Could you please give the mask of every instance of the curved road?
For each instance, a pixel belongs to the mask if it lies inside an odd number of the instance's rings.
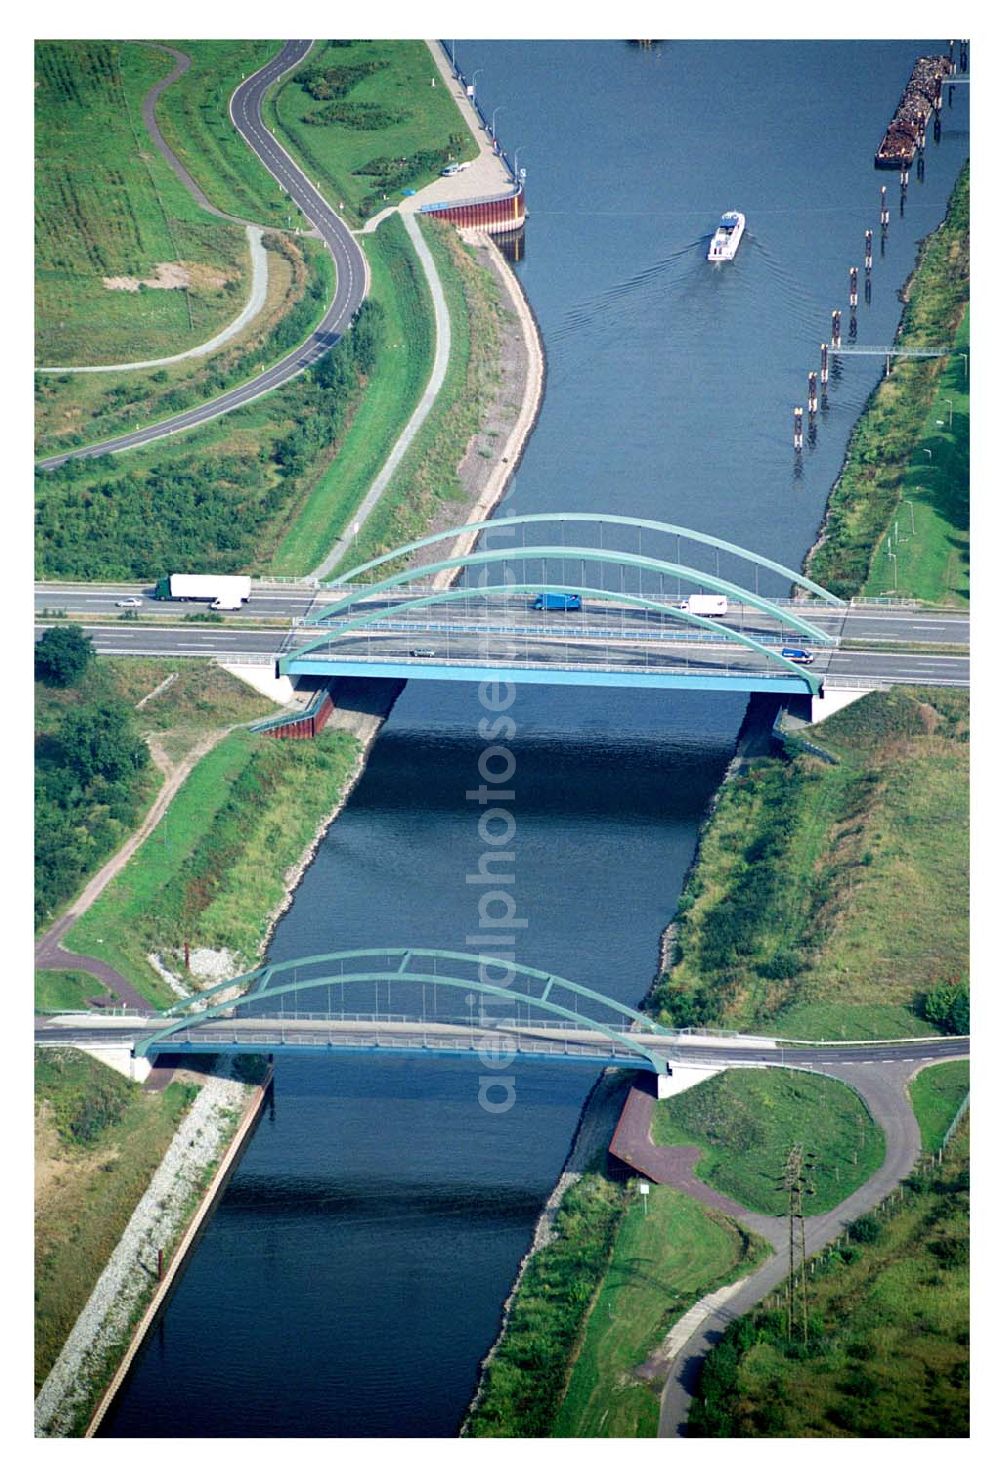
[[[342,336],[365,297],[368,283],[367,262],[350,232],[263,124],[261,114],[262,98],[273,83],[302,60],[312,46],[312,41],[288,41],[277,57],[240,85],[231,99],[230,112],[235,127],[259,159],[307,217],[312,220],[335,262],[336,288],[333,303],[313,334],[298,348],[257,377],[215,399],[147,428],[36,463],[42,470],[58,466],[69,459],[88,458],[133,448],[203,423],[240,406],[284,384],[318,360]]]
[[[853,1220],[877,1207],[913,1170],[921,1149],[920,1132],[906,1088],[909,1080],[930,1059],[957,1059],[969,1055],[969,1039],[936,1038],[933,1052],[910,1045],[914,1059],[894,1059],[873,1048],[868,1053],[873,1059],[864,1062],[827,1064],[821,1070],[847,1083],[862,1096],[885,1135],[885,1157],[877,1172],[832,1211],[805,1219],[805,1256],[810,1259],[839,1236]],[[723,1303],[705,1316],[669,1365],[662,1393],[658,1434],[660,1438],[686,1437],[688,1410],[697,1390],[706,1354],[720,1341],[729,1324],[746,1313],[787,1279],[787,1251],[771,1258],[735,1287]],[[755,1217],[743,1214],[740,1218],[752,1224]]]

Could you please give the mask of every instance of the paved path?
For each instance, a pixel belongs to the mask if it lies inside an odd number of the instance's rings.
[[[72,953],[63,949],[61,940],[72,926],[93,904],[110,882],[117,876],[155,827],[193,767],[231,728],[209,733],[169,774],[141,825],[114,856],[95,874],[71,908],[35,943],[35,969],[74,970],[92,975],[114,991],[122,1003],[146,1011],[150,1004],[121,973],[99,958]]]
[[[255,378],[199,406],[138,431],[39,461],[36,466],[48,470],[70,459],[89,458],[130,449],[196,426],[248,403],[291,380],[320,359],[345,333],[368,291],[367,261],[349,230],[263,124],[260,109],[265,93],[281,76],[302,62],[313,43],[306,41],[286,42],[278,56],[239,86],[230,102],[230,115],[237,130],[272,175],[316,227],[333,258],[336,270],[336,288],[333,302],[316,329],[304,343]]]
[[[856,1088],[885,1134],[886,1152],[881,1168],[862,1186],[831,1212],[807,1218],[805,1240],[807,1258],[814,1255],[841,1234],[848,1224],[876,1206],[912,1171],[920,1152],[920,1133],[905,1086],[916,1069],[907,1061],[884,1061],[860,1065],[838,1064],[824,1072]],[[688,1411],[707,1351],[719,1342],[728,1324],[747,1312],[786,1278],[787,1260],[778,1254],[738,1285],[724,1304],[711,1312],[680,1350],[668,1373],[661,1400],[659,1437],[672,1438],[685,1435]],[[738,1216],[744,1223],[752,1223],[745,1211]]]
[[[745,1223],[775,1246],[780,1246],[784,1222],[781,1218],[748,1212],[744,1206],[713,1188],[694,1174],[694,1168],[702,1150],[693,1146],[658,1146],[651,1141],[650,1127],[656,1099],[648,1072],[630,1091],[609,1148],[609,1153],[656,1183],[670,1185],[720,1212]]]
[[[428,281],[433,305],[435,333],[435,348],[432,369],[420,401],[352,519],[349,532],[338,538],[325,558],[307,577],[318,579],[326,577],[343,557],[382,498],[399,464],[431,410],[445,378],[450,354],[450,319],[441,282],[429,249],[412,214],[402,214],[402,220]]]

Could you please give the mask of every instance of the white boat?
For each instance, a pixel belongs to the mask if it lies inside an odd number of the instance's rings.
[[[736,255],[746,224],[745,216],[741,212],[729,211],[724,214],[709,246],[706,260],[713,262],[732,260]]]

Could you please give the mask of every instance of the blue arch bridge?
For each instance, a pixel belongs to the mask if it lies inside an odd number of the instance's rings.
[[[134,1042],[133,1055],[153,1059],[160,1055],[303,1051],[411,1056],[472,1057],[493,1065],[519,1057],[565,1064],[633,1066],[665,1079],[672,1074],[666,1051],[677,1043],[676,1033],[623,1004],[558,975],[492,956],[445,950],[400,947],[341,951],[266,965],[180,1001],[149,1020]]]
[[[278,674],[668,688],[691,688],[820,696],[825,661],[837,644],[847,604],[800,573],[730,542],[665,522],[617,515],[567,512],[499,518],[466,524],[410,543],[351,569],[326,585],[278,657]],[[808,664],[784,651],[806,651]]]

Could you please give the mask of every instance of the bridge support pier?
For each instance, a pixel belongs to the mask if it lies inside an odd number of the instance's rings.
[[[134,1056],[129,1046],[85,1046],[79,1046],[80,1050],[129,1079],[138,1083],[144,1082],[151,1072],[153,1063],[147,1058]]]
[[[726,1069],[726,1066],[708,1065],[679,1065],[674,1063],[671,1068],[671,1075],[657,1075],[657,1100],[663,1100],[688,1090],[702,1081]]]

